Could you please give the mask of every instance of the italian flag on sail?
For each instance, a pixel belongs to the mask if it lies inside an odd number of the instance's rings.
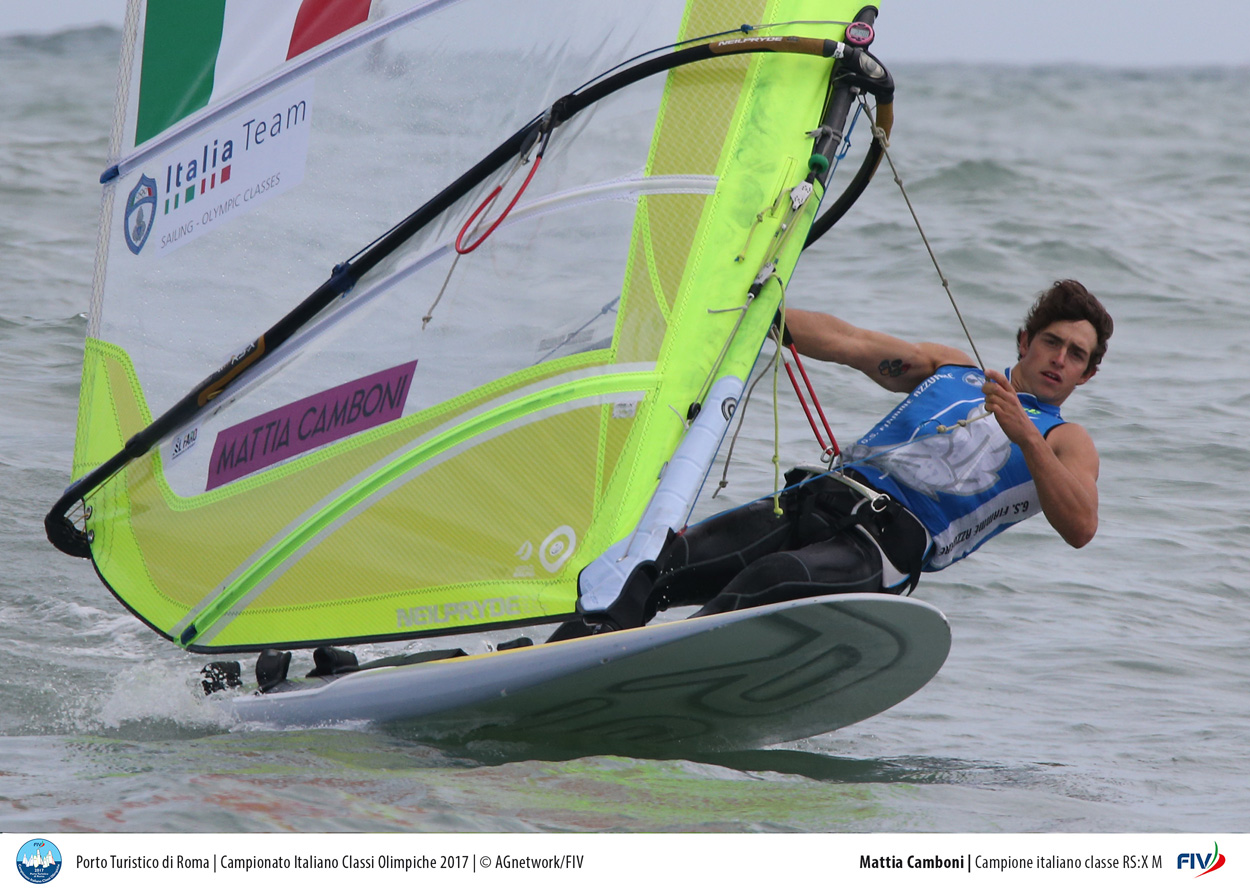
[[[146,141],[187,116],[263,76],[286,62],[368,19],[371,0],[148,0],[145,18],[135,145]]]

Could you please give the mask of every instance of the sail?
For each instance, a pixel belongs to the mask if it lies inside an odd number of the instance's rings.
[[[129,4],[111,163],[105,171],[96,275],[85,351],[72,488],[61,502],[83,502],[82,535],[102,581],[155,631],[194,651],[215,652],[426,636],[567,618],[576,612],[579,574],[624,552],[648,516],[651,538],[693,498],[691,487],[758,354],[822,193],[796,204],[829,95],[833,47],[863,5],[859,0],[640,0],[634,4],[484,0],[284,0],[263,6],[237,0],[142,0]],[[670,68],[682,51],[699,59]]]

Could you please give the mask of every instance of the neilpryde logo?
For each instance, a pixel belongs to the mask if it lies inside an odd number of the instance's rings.
[[[1176,868],[1205,869],[1194,877],[1200,877],[1222,867],[1226,860],[1224,855],[1220,854],[1217,841],[1214,845],[1214,852],[1206,854],[1190,853],[1182,853],[1178,855]]]
[[[124,215],[124,229],[127,245],[131,252],[138,255],[146,242],[155,222],[157,205],[157,184],[153,178],[143,175],[130,193],[127,202]]]
[[[27,881],[37,884],[46,883],[56,877],[61,868],[62,862],[61,854],[56,846],[46,839],[35,839],[27,842],[18,851],[16,864],[18,872]]]

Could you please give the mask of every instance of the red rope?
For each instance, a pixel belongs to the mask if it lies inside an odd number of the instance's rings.
[[[783,362],[788,375],[803,410],[812,428],[814,434],[823,451],[828,449],[814,418],[789,362],[783,357]]]
[[[475,250],[487,239],[509,214],[530,183],[542,159],[542,154],[535,157],[530,171],[519,189],[502,213],[486,230],[477,240],[467,247],[462,246],[462,242],[467,232],[479,215],[492,203],[502,190],[502,185],[496,187],[478,207],[466,222],[460,231],[455,242],[455,249],[458,254],[465,255]]]
[[[828,435],[829,444],[827,445],[809,408],[803,392],[791,368],[789,361],[783,358],[787,373],[805,414],[823,452],[831,453],[831,458],[842,454],[818,399],[795,346],[791,342],[789,349],[801,375],[807,391],[824,427],[824,433]]]

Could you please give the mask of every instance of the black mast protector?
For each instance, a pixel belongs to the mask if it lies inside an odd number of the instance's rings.
[[[888,136],[893,117],[892,108],[894,81],[888,70],[867,49],[859,51],[874,63],[864,66],[859,55],[854,56],[847,65],[840,66],[835,72],[835,85],[826,110],[825,121],[844,121],[856,93],[867,92],[876,97],[878,102],[878,120]],[[826,211],[813,222],[804,244],[805,251],[839,221],[862,194],[871,180],[884,154],[884,142],[874,133],[873,139],[857,172],[839,196]],[[878,11],[875,7],[866,5],[852,21],[874,25]],[[839,123],[837,136],[840,141],[842,135]]]
[[[871,180],[884,153],[884,147],[878,139],[875,137],[858,170],[844,191],[814,223],[810,229],[804,245],[804,250],[810,247],[841,219],[862,194]]]
[[[131,437],[118,453],[70,485],[45,517],[45,531],[50,544],[73,557],[91,558],[90,537],[66,517],[71,509],[130,462],[146,454],[158,442],[187,424],[268,352],[278,348],[333,301],[351,290],[359,279],[401,247],[408,240],[539,137],[593,103],[641,79],[685,65],[729,55],[777,52],[833,57],[841,53],[841,61],[835,68],[835,81],[842,80],[838,73],[849,59],[857,63],[863,51],[829,39],[788,37],[744,37],[702,44],[643,61],[557,100],[548,111],[532,120],[418,209],[345,263],[336,266],[328,279],[267,331],[203,381],[148,426]],[[859,15],[870,12],[875,20],[875,7],[866,7]],[[835,98],[847,90],[835,90]]]

